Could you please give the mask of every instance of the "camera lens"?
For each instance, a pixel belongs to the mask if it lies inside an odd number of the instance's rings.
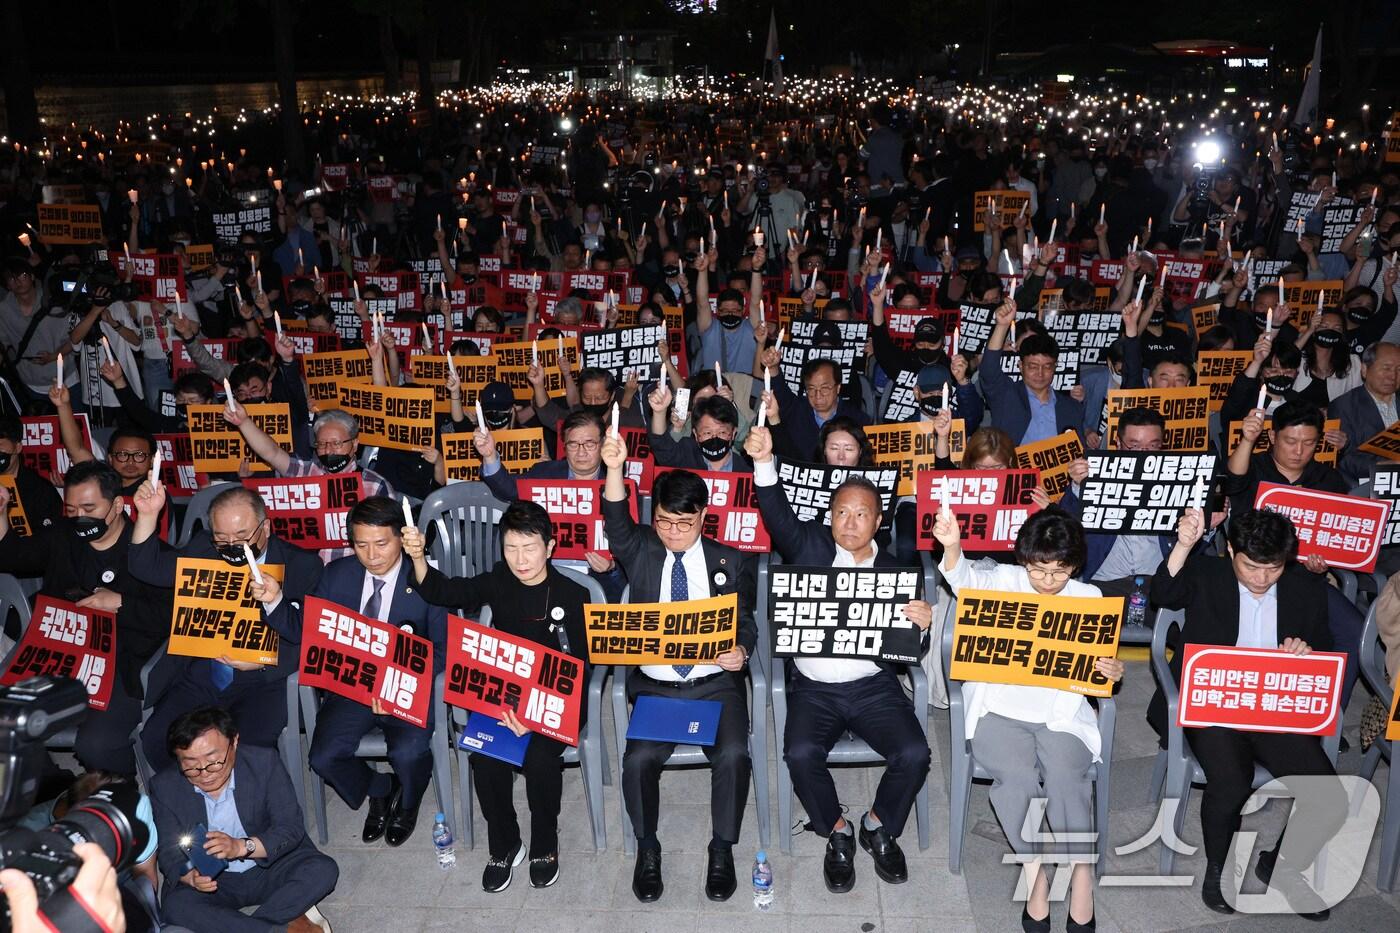
[[[135,784],[121,783],[106,786],[72,807],[62,819],[54,823],[45,833],[61,835],[72,845],[84,842],[92,842],[100,846],[118,871],[128,868],[149,842],[149,828],[135,816],[141,793]]]

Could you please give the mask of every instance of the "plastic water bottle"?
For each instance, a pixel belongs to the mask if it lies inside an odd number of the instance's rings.
[[[761,850],[757,852],[752,875],[755,907],[760,910],[769,910],[774,900],[774,880],[771,866],[767,860],[765,851]]]
[[[1134,581],[1134,588],[1129,597],[1126,618],[1126,625],[1145,626],[1148,600],[1144,590],[1145,580],[1144,576],[1135,576]]]
[[[444,813],[438,812],[435,817],[432,833],[432,839],[439,868],[444,871],[454,868],[456,864],[454,841],[452,833],[446,822]]]

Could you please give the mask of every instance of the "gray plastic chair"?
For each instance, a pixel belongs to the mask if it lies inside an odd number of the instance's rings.
[[[950,754],[951,777],[949,785],[950,807],[949,836],[949,869],[956,874],[961,873],[962,848],[968,820],[971,785],[974,780],[991,781],[992,777],[974,758],[970,739],[966,735],[966,715],[960,682],[949,680]],[[1095,823],[1099,852],[1095,865],[1096,876],[1102,876],[1106,864],[1105,851],[1110,837],[1108,832],[1112,753],[1116,722],[1116,701],[1111,697],[1097,699],[1097,718],[1100,737],[1100,761],[1091,763],[1085,777],[1093,784],[1095,807]],[[947,679],[950,669],[957,601],[950,604],[944,623],[940,649],[942,668]]]
[[[751,679],[749,749],[760,844],[766,850],[770,840],[770,822],[767,774],[768,748],[768,702],[769,688],[763,662],[769,643],[766,621],[767,564],[763,554],[759,563],[755,622],[759,632],[756,650],[747,667]],[[612,670],[611,698],[613,707],[618,775],[622,774],[630,715],[627,696],[627,679],[632,667],[618,666]],[[678,744],[664,767],[707,766],[708,762],[701,746]],[[625,795],[619,791],[624,855],[631,856],[636,852],[635,831],[626,808]],[[624,591],[621,602],[628,602],[630,586]]]
[[[237,488],[240,484],[229,482],[218,482],[196,492],[188,501],[180,528],[178,538],[172,545],[178,549],[185,547],[198,529],[209,526],[209,507],[214,498],[227,489]]]
[[[19,616],[20,636],[27,629],[32,611],[31,604],[26,590],[19,579],[9,574],[0,574],[0,631],[8,619],[9,613],[12,608]]]
[[[609,668],[605,665],[597,665],[590,670],[585,696],[587,713],[586,721],[580,729],[578,746],[565,749],[562,758],[564,765],[580,765],[586,805],[588,806],[595,852],[605,850],[607,846],[603,786],[611,783],[611,768],[607,764],[606,734],[602,722],[602,692]],[[463,839],[468,849],[474,848],[474,789],[471,778],[471,754],[461,748],[453,739],[466,722],[466,712],[446,702],[444,708],[449,720],[449,733],[458,767],[458,793],[462,806]],[[601,586],[589,577],[564,568],[556,568],[563,575],[587,589],[593,602],[606,602]],[[492,614],[489,604],[480,611],[478,621],[481,625],[490,626]]]
[[[792,816],[794,792],[787,764],[780,747],[777,753],[777,796],[781,851],[785,854],[792,854]],[[826,757],[828,766],[858,766],[884,763],[884,759],[863,740],[846,731],[836,742]],[[783,741],[788,711],[786,696],[787,659],[770,658],[771,698],[774,713],[775,743]],[[927,741],[928,721],[929,685],[927,675],[918,663],[906,666],[913,686],[913,702],[914,712]],[[920,851],[929,847],[930,821],[928,784],[926,779],[918,790],[915,800],[917,832]],[[764,646],[771,646],[766,605],[762,621],[761,635]],[[758,590],[767,597],[768,583],[766,569]]]
[[[1172,815],[1175,838],[1180,839],[1184,829],[1188,801],[1192,786],[1206,784],[1204,771],[1194,757],[1185,738],[1183,726],[1178,725],[1179,687],[1170,670],[1166,656],[1167,639],[1171,627],[1184,625],[1184,611],[1161,609],[1154,627],[1151,649],[1151,663],[1156,680],[1166,699],[1168,734],[1168,748],[1158,752],[1153,774],[1154,786],[1161,777],[1162,795],[1153,797],[1177,801]],[[1323,748],[1335,767],[1341,736],[1342,717],[1338,716],[1336,731],[1322,739]],[[1172,847],[1163,843],[1159,853],[1159,874],[1172,875],[1176,854]],[[1252,784],[1256,791],[1272,780],[1274,775],[1256,762]]]
[[[443,716],[437,715],[434,719],[432,742],[432,782],[439,809],[444,815],[448,826],[455,836],[457,831],[451,790],[450,739]],[[299,686],[301,713],[305,728],[308,754],[314,737],[317,715],[321,705],[321,699],[317,690],[308,686]],[[316,815],[319,842],[324,846],[329,841],[325,781],[312,771],[311,776],[312,801]],[[387,757],[387,742],[382,732],[376,727],[362,737],[356,752],[356,757],[382,759]],[[439,673],[434,679],[430,708],[442,710],[444,675]]]
[[[418,529],[428,536],[430,527],[437,530],[429,544],[429,554],[436,563],[436,568],[447,577],[468,577],[489,571],[495,564],[500,551],[497,522],[509,504],[498,500],[484,484],[475,482],[455,483],[433,491],[424,501],[418,517]]]
[[[1400,864],[1400,771],[1396,767],[1396,740],[1387,740],[1382,733],[1373,743],[1364,756],[1359,773],[1364,780],[1372,781],[1377,767],[1383,757],[1390,763],[1381,835],[1376,886],[1381,892],[1395,891],[1397,868]],[[1377,604],[1373,603],[1369,609],[1362,635],[1360,658],[1361,675],[1388,710],[1393,702],[1393,686],[1385,667],[1385,645],[1380,641],[1376,616]]]

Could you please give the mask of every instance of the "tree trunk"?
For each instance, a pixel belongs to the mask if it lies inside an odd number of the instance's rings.
[[[379,14],[379,42],[384,71],[384,93],[391,95],[399,93],[401,85],[401,60],[394,41],[392,18],[386,9]]]
[[[295,0],[272,0],[273,51],[280,112],[280,120],[287,171],[303,171],[306,166],[303,127],[297,90],[294,45],[295,16],[293,7]]]
[[[5,29],[8,36],[4,70],[4,87],[8,132],[10,138],[30,142],[38,141],[40,130],[34,80],[29,66],[23,19],[24,3],[3,3]]]

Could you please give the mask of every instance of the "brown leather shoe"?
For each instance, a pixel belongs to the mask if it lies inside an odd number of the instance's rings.
[[[322,928],[305,916],[299,916],[287,924],[287,933],[322,933]]]

